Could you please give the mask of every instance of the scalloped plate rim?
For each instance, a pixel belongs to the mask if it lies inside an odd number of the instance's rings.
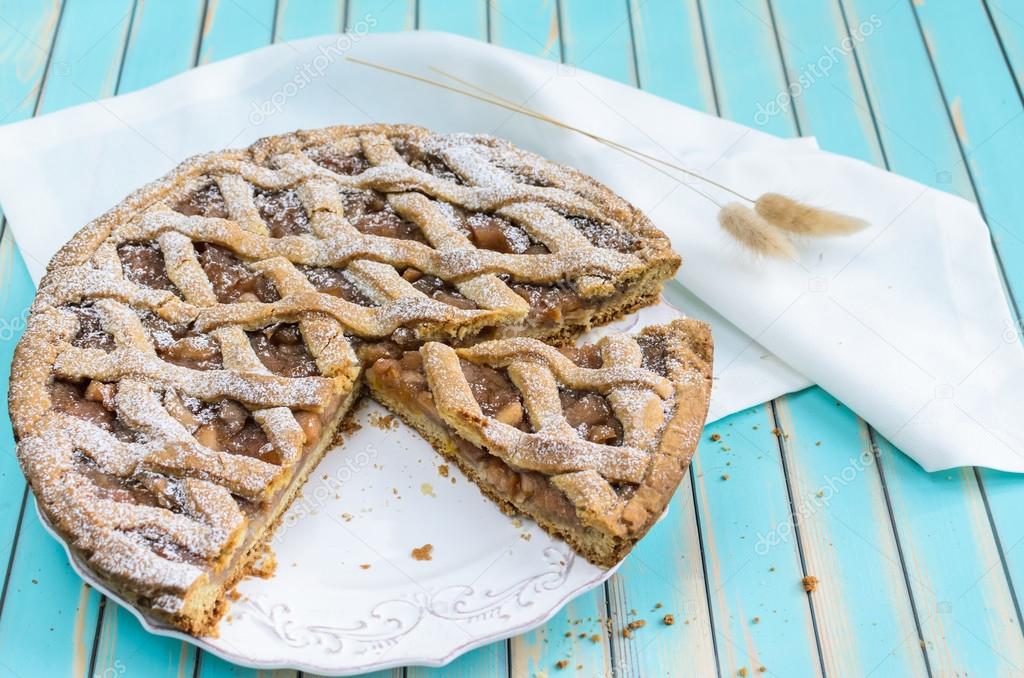
[[[443,667],[463,655],[482,646],[528,632],[542,625],[552,618],[571,600],[603,584],[618,570],[622,561],[611,568],[599,570],[599,576],[583,582],[549,605],[540,607],[542,612],[526,621],[474,639],[453,649],[441,656],[404,656],[393,660],[345,667],[311,664],[285,659],[253,662],[244,656],[231,653],[209,643],[204,640],[150,620],[140,611],[113,593],[80,564],[78,556],[72,552],[65,540],[59,535],[40,509],[32,496],[36,514],[45,530],[61,545],[73,570],[86,583],[132,614],[149,633],[186,642],[224,660],[247,668],[273,670],[288,669],[334,676],[347,676],[407,666],[419,666],[433,668]]]

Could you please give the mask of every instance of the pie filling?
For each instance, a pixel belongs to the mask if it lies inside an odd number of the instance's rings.
[[[288,471],[288,479],[260,502],[254,502],[242,497],[234,497],[247,521],[244,534],[233,550],[210,559],[169,543],[150,543],[157,554],[172,561],[187,563],[206,568],[209,574],[202,586],[220,588],[242,574],[239,570],[256,554],[250,553],[254,547],[266,539],[267,533],[326,450],[336,428],[357,397],[354,392],[347,397],[334,396],[321,413],[293,411],[305,435],[302,454]],[[180,422],[200,444],[212,450],[251,457],[279,466],[283,459],[244,405],[231,400],[209,403],[168,390],[164,394],[163,403],[169,414]],[[49,387],[54,410],[84,419],[128,443],[145,443],[145,435],[130,429],[118,417],[115,405],[117,385],[92,380],[81,384],[55,378]],[[119,478],[100,471],[89,456],[77,452],[76,467],[92,482],[97,497],[129,504],[161,507],[179,514],[182,510],[171,492],[154,491],[159,483],[174,483],[172,479],[143,470],[131,478]]]
[[[232,461],[226,468],[267,469],[249,458],[277,467],[259,500],[233,496],[245,519],[244,527],[216,555],[198,553],[202,545],[178,546],[140,529],[126,532],[163,559],[194,565],[205,572],[181,598],[184,605],[167,620],[196,635],[214,630],[226,587],[242,576],[307,476],[321,458],[341,420],[360,392],[337,387],[319,411],[291,410],[304,438],[298,459],[274,447],[275,431],[262,427],[274,418],[230,397],[209,402],[184,394],[158,380],[152,386],[166,413],[200,445]],[[456,462],[505,512],[524,512],[557,534],[602,536],[578,517],[573,503],[544,473],[518,468],[456,434],[436,410],[418,351],[424,335],[410,322],[400,322],[390,337],[349,336],[376,396],[404,416]],[[563,340],[651,301],[679,259],[654,248],[658,255],[637,278],[620,278],[597,294],[570,278],[553,283],[531,282],[529,274],[497,276],[530,307],[524,320],[505,325],[487,325],[470,333],[439,323],[438,333],[465,343],[514,335]],[[254,329],[258,322],[240,323],[249,345],[240,357],[236,346],[220,346],[226,334],[167,319],[186,316],[135,308],[141,330],[162,362],[196,371],[267,373],[292,379],[323,376],[295,317]],[[159,194],[154,204],[188,216],[194,253],[218,304],[274,303],[282,297],[270,276],[255,270],[216,235],[204,234],[208,219],[235,219],[215,177],[189,175],[184,186]],[[478,211],[483,203],[450,204],[430,193],[432,202],[473,248],[508,255],[547,255],[559,236],[545,232],[545,225]],[[147,445],[148,437],[118,416],[118,384],[95,379],[69,380],[54,376],[46,384],[52,410],[82,419],[129,445]],[[86,453],[74,447],[74,468],[98,497],[129,505],[159,507],[182,514],[184,499],[175,472],[138,470],[128,479],[104,472]],[[351,181],[337,185],[343,211],[337,214],[360,234],[433,245],[417,221],[398,213],[383,190],[432,191],[424,187],[385,188],[372,181],[360,190]],[[274,247],[288,245],[273,240],[287,238],[313,249],[313,217],[306,209],[306,181],[263,183],[247,177],[254,206]],[[117,242],[116,252],[125,279],[134,285],[170,293],[189,304],[210,304],[208,288],[183,275],[170,275],[160,243],[142,237],[142,242]],[[599,186],[584,210],[568,202],[555,210],[594,247],[636,256],[652,242],[644,229],[617,225],[622,208],[606,205]],[[483,413],[527,433],[533,430],[521,396],[505,371],[463,360],[462,370]],[[432,137],[389,133],[391,146],[410,167],[468,191],[486,185]],[[581,440],[612,446],[622,445],[624,432],[606,397],[596,392],[563,389],[559,395],[564,416]],[[316,291],[388,314],[395,289],[342,268],[294,265]],[[456,282],[425,273],[426,263],[402,261],[395,273],[425,297],[463,311],[486,310],[489,304],[462,282],[487,270],[469,271]],[[479,156],[499,169],[500,180],[575,192],[559,171],[517,155],[510,160],[483,143]],[[79,320],[72,346],[108,352],[129,348],[105,330],[104,307],[88,297],[61,305]],[[297,150],[314,163],[340,175],[357,176],[371,168],[358,136]],[[269,171],[284,169],[294,155],[276,153],[273,138],[265,154],[254,145],[251,158]],[[591,347],[561,349],[579,366],[599,368],[602,362],[599,350]],[[664,374],[664,347],[642,345],[644,366]],[[160,616],[159,605],[123,582],[113,582],[126,597]],[[328,364],[331,347],[315,343],[318,358]],[[632,496],[634,485],[613,485],[620,498]],[[604,214],[610,223],[575,213]],[[201,506],[192,520],[205,521]],[[237,490],[256,497],[260,490]],[[330,261],[325,255],[304,261]]]
[[[573,533],[588,532],[593,530],[580,522],[574,506],[560,489],[554,486],[547,475],[534,471],[516,468],[460,436],[446,423],[437,410],[425,376],[420,351],[407,351],[398,355],[393,352],[377,359],[367,371],[367,381],[375,397],[393,407],[438,447],[444,453],[454,456],[456,463],[508,512],[522,512],[536,519],[542,526]],[[533,430],[523,407],[521,395],[503,371],[462,360],[460,365],[483,414],[528,433]],[[622,441],[622,428],[606,397],[599,393],[563,389],[560,393],[564,417],[583,439],[607,445],[619,445]],[[582,367],[599,367],[602,361],[595,346],[562,348],[561,351]],[[629,496],[635,488],[625,484],[617,489],[621,496]]]

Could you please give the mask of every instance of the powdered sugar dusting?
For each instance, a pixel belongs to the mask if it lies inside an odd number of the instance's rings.
[[[19,455],[47,517],[99,574],[148,599],[151,611],[173,617],[181,608],[190,585],[240,543],[230,538],[247,521],[239,501],[257,505],[295,457],[281,450],[281,465],[219,449],[226,430],[237,436],[251,416],[269,412],[284,416],[255,416],[275,444],[301,447],[304,434],[289,411],[315,411],[348,395],[353,379],[270,375],[252,355],[242,332],[285,320],[300,323],[302,340],[321,366],[356,364],[344,333],[373,337],[461,339],[481,329],[524,322],[530,306],[510,287],[517,283],[570,287],[597,278],[612,288],[627,286],[668,243],[639,233],[643,247],[627,249],[601,235],[558,248],[576,218],[632,233],[635,213],[593,182],[487,136],[437,134],[381,127],[339,129],[345,162],[326,162],[314,147],[267,156],[264,151],[226,152],[193,159],[138,192],[91,227],[100,237],[63,254],[38,293],[11,386]],[[650,452],[638,446],[578,445],[546,432],[515,449],[519,463],[556,470],[595,468],[612,481],[641,482]],[[666,403],[663,383],[636,367],[589,370],[557,361],[549,366],[556,377],[606,392],[618,389],[622,417],[640,417],[644,390],[653,388]],[[306,278],[298,267],[321,267],[339,271],[370,260],[390,270],[343,276],[373,303],[359,305],[315,289],[337,281]],[[408,282],[418,274],[434,276],[478,307],[464,309],[425,296]],[[480,249],[455,225],[467,216],[479,230],[497,228],[507,250]],[[230,250],[239,267],[221,279],[195,251],[215,246]],[[365,233],[353,226],[357,196],[368,201],[382,195],[389,201],[380,211],[363,215]],[[423,231],[384,234],[400,217]],[[51,400],[52,381],[65,383],[63,410]],[[421,196],[407,211],[393,208],[401,194]],[[414,165],[402,160],[394,148],[416,145]],[[160,356],[185,349],[193,357],[175,365]],[[233,303],[218,303],[218,295],[230,283]],[[408,281],[391,271],[414,271]],[[188,364],[196,356],[217,356],[221,357]],[[449,230],[431,220],[438,213]],[[132,256],[117,250],[128,242]]]

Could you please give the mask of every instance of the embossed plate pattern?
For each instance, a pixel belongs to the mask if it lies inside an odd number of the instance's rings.
[[[356,417],[361,429],[345,435],[344,443],[325,457],[287,513],[273,540],[278,569],[271,579],[246,578],[238,587],[240,598],[231,604],[217,638],[196,639],[142,617],[133,607],[126,606],[150,632],[191,642],[231,662],[258,668],[294,668],[323,674],[346,675],[404,665],[439,666],[478,646],[527,631],[545,622],[572,598],[604,582],[614,571],[594,566],[526,520],[519,521],[504,515],[451,465],[442,476],[442,460],[423,439],[376,404],[365,400]],[[117,600],[72,558],[73,567],[90,584]],[[411,551],[429,545],[430,560],[416,560]]]

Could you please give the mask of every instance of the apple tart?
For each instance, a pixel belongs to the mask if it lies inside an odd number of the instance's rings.
[[[438,134],[412,126],[373,125],[304,131],[261,140],[249,148],[197,156],[135,193],[78,232],[51,260],[12,364],[10,407],[19,460],[45,518],[100,582],[148,615],[196,635],[214,633],[229,590],[258,558],[280,517],[320,459],[367,379],[373,395],[394,409],[461,465],[502,508],[528,513],[596,563],[609,566],[623,556],[665,506],[692,452],[707,407],[711,345],[706,326],[689,320],[581,349],[553,349],[589,329],[654,301],[680,262],[666,238],[642,213],[587,176],[485,135]],[[412,380],[418,387],[403,394],[396,387]]]

